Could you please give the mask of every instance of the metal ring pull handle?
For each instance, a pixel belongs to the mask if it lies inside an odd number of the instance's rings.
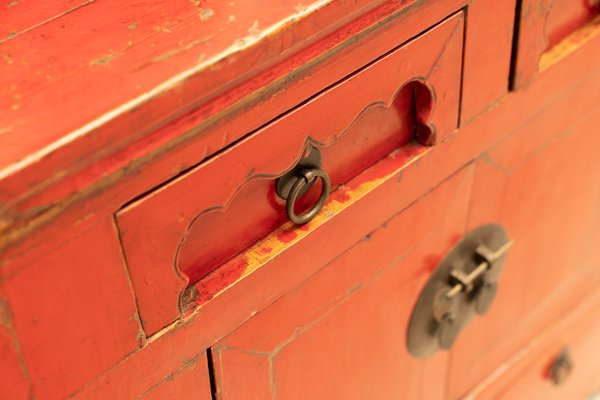
[[[304,224],[313,219],[322,208],[330,192],[330,179],[326,172],[317,168],[311,169],[303,169],[297,174],[297,178],[291,188],[286,200],[286,211],[288,216],[291,221],[298,225]],[[319,177],[322,181],[322,187],[319,199],[311,209],[305,213],[300,215],[296,214],[294,209],[295,203],[299,195],[301,195],[306,185],[312,185]]]

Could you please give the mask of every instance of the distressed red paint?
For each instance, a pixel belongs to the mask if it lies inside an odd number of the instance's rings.
[[[284,229],[278,232],[277,235],[277,239],[284,243],[288,243],[296,239],[298,235],[295,231],[295,229],[294,228],[290,228],[288,229]]]
[[[406,398],[588,398],[598,386],[599,255],[593,244],[600,242],[600,168],[597,163],[600,86],[600,21],[585,1],[522,0],[516,48],[512,50],[516,0],[367,1],[326,0],[302,5],[289,1],[179,1],[151,4],[144,0],[116,3],[92,1],[33,2],[20,0],[3,5],[0,37],[0,299],[0,371],[8,384],[0,387],[1,398],[199,398],[260,398],[280,397],[389,398],[401,391]],[[432,270],[465,230],[489,221],[503,224],[515,240],[491,310],[464,329],[452,351],[418,361],[406,354],[404,335],[411,307]],[[318,147],[335,187],[321,214],[299,228],[286,223],[283,200],[274,193],[274,180],[294,165],[309,143]],[[551,385],[547,375],[548,364],[567,348],[577,367],[563,386]],[[308,207],[318,195],[318,184],[298,206]],[[429,141],[426,127],[435,129],[435,142]],[[508,91],[511,78],[517,91]]]
[[[234,282],[245,273],[244,272],[248,265],[248,260],[243,257],[237,257],[226,264],[221,268],[205,278],[204,280],[194,285],[199,293],[194,303],[198,305],[202,305],[211,299],[222,290]]]

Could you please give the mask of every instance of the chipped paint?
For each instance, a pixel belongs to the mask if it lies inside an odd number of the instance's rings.
[[[301,4],[297,4],[295,7],[295,9],[298,13],[302,13],[306,11],[307,7],[305,5]]]
[[[204,21],[208,20],[214,16],[215,14],[214,10],[209,8],[205,9],[199,9],[199,16],[202,21]]]
[[[120,53],[114,52],[116,51],[111,51],[111,52],[104,56],[98,59],[90,61],[89,66],[95,65],[105,65],[107,64],[119,54]]]
[[[172,32],[168,27],[164,26],[156,25],[158,26],[154,26],[153,29],[154,32],[161,32],[172,33]]]
[[[136,30],[137,28],[137,23],[135,22],[128,24],[127,29],[130,30]]]
[[[258,20],[255,20],[252,26],[248,29],[248,33],[252,36],[256,36],[260,34],[259,24]]]
[[[285,243],[289,243],[293,241],[298,236],[296,232],[295,231],[295,227],[292,226],[291,229],[285,230],[280,230],[277,234],[277,238],[280,242]]]
[[[198,304],[204,304],[209,301],[222,291],[214,289],[219,288],[225,288],[230,287],[233,283],[237,282],[247,275],[247,273],[249,262],[246,256],[239,256],[227,262],[227,268],[222,268],[215,271],[210,276],[212,285],[194,285],[197,290],[197,298],[195,303],[181,304],[181,308],[189,312],[193,312]],[[267,252],[264,256],[268,258],[270,253]]]
[[[154,63],[163,61],[179,53],[190,49],[196,46],[207,42],[216,36],[214,34],[209,36],[205,37],[192,42],[182,47],[170,51],[152,59],[153,64]],[[200,58],[202,60],[202,54]]]
[[[58,19],[92,3],[97,0],[89,0],[85,2],[63,12],[39,23],[35,25],[28,27],[28,28],[18,32],[9,32],[8,36],[0,40],[0,44],[1,44],[15,37],[26,33],[41,26],[51,22]],[[14,4],[18,1],[13,1]]]

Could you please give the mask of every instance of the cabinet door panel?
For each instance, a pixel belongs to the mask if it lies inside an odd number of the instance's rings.
[[[220,399],[382,399],[395,398],[412,399],[416,398],[439,399],[444,397],[447,355],[442,351],[427,359],[417,359],[409,355],[406,346],[406,330],[412,308],[421,289],[440,259],[464,232],[469,197],[472,167],[468,167],[449,179],[417,202],[368,235],[313,276],[257,315],[212,348],[215,376]],[[306,262],[311,262],[311,255],[306,253]]]
[[[473,227],[486,222],[495,222],[504,226],[515,241],[502,276],[496,299],[487,315],[473,322],[459,338],[453,350],[451,374],[451,394],[455,397],[461,395],[514,353],[545,326],[567,312],[595,287],[593,276],[598,267],[597,244],[592,238],[597,237],[600,209],[600,165],[597,161],[597,151],[600,147],[600,136],[596,133],[600,115],[595,109],[589,116],[564,130],[556,132],[558,125],[552,116],[532,122],[494,147],[476,162],[469,226]]]

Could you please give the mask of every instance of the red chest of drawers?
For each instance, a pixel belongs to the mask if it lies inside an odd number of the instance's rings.
[[[25,1],[3,3],[0,19],[0,399],[391,399],[528,398],[587,399],[600,394],[600,164],[600,5],[592,0],[314,1],[306,4],[289,1]]]

